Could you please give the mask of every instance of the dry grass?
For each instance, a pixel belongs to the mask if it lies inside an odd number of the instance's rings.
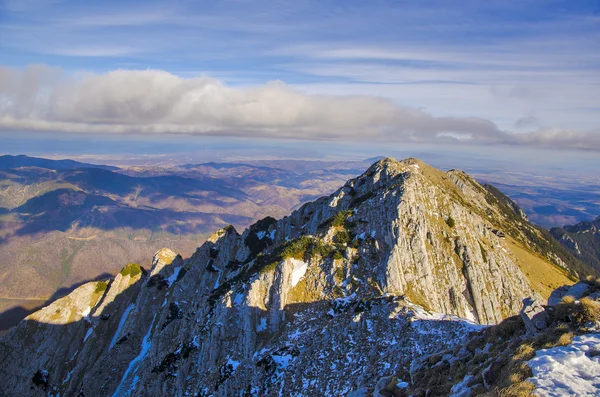
[[[585,297],[578,301],[573,296],[565,296],[557,306],[556,305],[552,316],[555,321],[571,322],[576,326],[581,326],[590,321],[600,321],[600,302],[595,301],[589,297]]]
[[[514,383],[509,387],[504,389],[497,392],[497,395],[501,397],[530,397],[534,395],[533,392],[536,386],[530,382],[524,381],[522,382]]]
[[[586,281],[592,288],[596,290],[600,290],[600,277],[597,278],[592,275],[590,275],[586,277]]]
[[[524,344],[520,345],[515,354],[513,357],[514,360],[527,361],[534,357],[535,355],[535,350],[532,345],[533,344],[526,343],[528,344]]]
[[[536,356],[536,351],[570,344],[574,336],[585,332],[588,321],[600,321],[600,303],[586,297],[577,300],[571,296],[566,296],[549,313],[551,318],[547,329],[534,336],[527,334],[520,316],[509,317],[498,325],[489,327],[472,337],[465,347],[472,354],[471,358],[451,362],[443,359],[445,354],[456,356],[460,348],[431,356],[424,362],[422,367],[413,377],[414,386],[410,390],[410,394],[415,396],[436,395],[447,395],[451,387],[462,380],[466,374],[472,374],[473,378],[469,385],[474,394],[492,397],[531,397],[536,386],[527,380],[534,375],[526,363]],[[590,292],[594,292],[596,287],[589,280],[585,281],[591,286]],[[484,387],[484,382],[489,388]]]
[[[514,255],[516,259],[516,263],[526,276],[531,286],[540,293],[543,297],[547,299],[552,291],[560,286],[573,284],[573,282],[567,275],[564,270],[558,268],[547,260],[525,248],[515,240],[507,236],[506,240],[508,244],[506,245]]]
[[[580,301],[583,319],[586,321],[600,321],[600,302],[597,302],[592,299],[588,297],[583,297]]]
[[[567,332],[569,333],[564,333],[564,334],[560,336],[556,343],[557,346],[565,346],[571,343],[574,336],[575,335],[571,332]]]

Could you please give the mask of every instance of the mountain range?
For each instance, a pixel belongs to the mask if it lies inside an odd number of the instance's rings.
[[[0,268],[0,329],[6,329],[27,315],[31,310],[66,294],[82,283],[116,274],[127,262],[135,262],[149,268],[151,255],[163,246],[168,246],[187,256],[216,229],[229,223],[241,229],[267,215],[282,216],[305,201],[327,194],[348,178],[356,175],[364,165],[360,161],[325,171],[309,167],[293,172],[273,167],[245,164],[190,164],[174,167],[130,167],[125,169],[66,160],[52,160],[22,156],[0,156],[0,254],[3,258]]]
[[[573,343],[588,343],[583,329],[600,318],[600,304],[594,301],[600,286],[595,273],[543,230],[530,224],[517,205],[498,190],[454,169],[444,173],[418,160],[382,159],[329,195],[307,203],[280,219],[268,216],[252,224],[240,234],[233,225],[218,230],[187,259],[165,247],[157,252],[148,271],[137,264],[128,264],[113,278],[85,283],[66,296],[28,316],[0,340],[1,394],[12,395],[146,396],[151,395],[235,396],[255,395],[394,396],[417,395],[514,395],[516,388],[545,387],[520,366],[541,348],[569,344],[577,332]],[[588,281],[569,286],[588,275]],[[585,356],[595,366],[595,355]],[[572,319],[565,329],[565,315]]]
[[[592,221],[584,221],[573,225],[569,225],[562,227],[557,227],[550,229],[550,233],[566,248],[570,250],[577,258],[593,267],[600,272],[600,216]]]

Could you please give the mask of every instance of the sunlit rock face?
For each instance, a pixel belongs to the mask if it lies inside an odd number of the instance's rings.
[[[211,396],[266,395],[365,395],[392,382],[400,388],[409,376],[413,359],[460,344],[469,331],[519,313],[523,298],[547,299],[548,289],[570,282],[558,266],[559,254],[543,252],[538,242],[526,237],[535,231],[508,199],[483,187],[460,171],[441,172],[415,159],[400,161],[385,158],[329,196],[305,205],[284,219],[265,218],[239,234],[232,226],[219,230],[186,261],[166,248],[156,254],[149,275],[128,266],[103,288],[92,282],[29,317],[1,340],[0,376],[8,380],[0,386],[6,395],[51,395],[119,396],[178,395]],[[535,271],[555,275],[542,286],[536,279]]]

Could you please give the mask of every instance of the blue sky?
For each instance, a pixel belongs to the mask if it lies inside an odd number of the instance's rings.
[[[158,136],[218,136],[234,144],[248,138],[271,140],[296,139],[314,141],[420,143],[491,146],[495,145],[600,150],[600,4],[596,1],[367,1],[113,1],[3,1],[0,6],[0,129],[4,135],[41,131],[49,136],[147,135],[158,140]]]

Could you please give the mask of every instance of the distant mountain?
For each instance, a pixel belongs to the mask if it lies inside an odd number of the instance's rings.
[[[306,201],[331,192],[348,178],[356,175],[351,171],[295,173],[262,165],[212,163],[177,167],[133,167],[125,169],[81,163],[69,160],[50,160],[21,156],[0,156],[0,181],[0,278],[0,330],[5,329],[24,317],[30,310],[67,293],[80,284],[107,274],[116,274],[125,263],[136,262],[148,267],[150,256],[165,244],[187,256],[214,230],[229,224],[242,228],[267,215],[282,216]]]
[[[118,167],[103,165],[98,165],[78,162],[73,160],[54,160],[41,158],[31,157],[24,155],[19,155],[15,156],[11,155],[2,155],[0,158],[0,170],[6,170],[24,167],[35,167],[44,168],[52,170],[63,170],[81,168],[96,168],[108,170],[117,170]]]
[[[572,328],[560,326],[536,339],[532,335],[548,325],[542,302],[589,271],[553,239],[528,222],[516,205],[498,190],[481,185],[462,171],[441,172],[418,160],[383,159],[348,181],[331,194],[305,204],[284,218],[265,217],[239,234],[232,225],[219,229],[187,259],[166,248],[156,253],[149,272],[134,264],[125,266],[115,278],[83,284],[66,297],[29,316],[0,340],[0,375],[4,380],[0,389],[5,395],[221,396],[342,396],[473,395],[491,392],[509,396],[529,375],[522,366],[539,348],[567,344]],[[596,281],[572,287],[588,294],[597,293]],[[576,311],[559,306],[555,318],[573,315]],[[502,323],[485,331],[481,325]],[[575,293],[566,288],[562,295]]]
[[[574,225],[552,228],[550,232],[564,247],[568,249],[578,258],[583,262],[600,271],[600,215],[594,221],[584,221]]]

